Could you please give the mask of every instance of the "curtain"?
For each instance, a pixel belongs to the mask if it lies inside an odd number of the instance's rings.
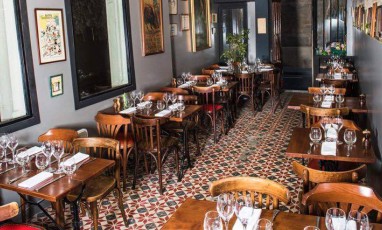
[[[272,11],[272,25],[273,23],[272,31],[272,35],[271,40],[272,38],[271,45],[271,61],[274,62],[282,62],[281,43],[281,0],[272,0],[271,13]]]

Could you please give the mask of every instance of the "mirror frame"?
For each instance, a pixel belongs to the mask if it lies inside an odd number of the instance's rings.
[[[14,0],[16,13],[17,32],[19,39],[18,44],[20,48],[21,66],[23,66],[22,72],[23,76],[23,84],[25,97],[26,109],[29,113],[27,115],[20,117],[14,119],[0,124],[0,133],[8,133],[23,129],[40,123],[40,119],[36,88],[32,55],[30,35],[26,0]]]
[[[78,81],[76,59],[75,55],[76,51],[74,43],[73,25],[71,3],[72,0],[65,0],[66,17],[68,38],[69,55],[71,63],[71,68],[74,98],[75,102],[75,109],[77,110],[122,94],[129,91],[135,90],[136,86],[133,55],[132,45],[130,15],[129,5],[129,1],[122,1],[123,7],[125,30],[125,38],[127,62],[128,74],[128,84],[123,85],[104,91],[91,95],[86,98],[81,100],[80,94],[78,90]]]

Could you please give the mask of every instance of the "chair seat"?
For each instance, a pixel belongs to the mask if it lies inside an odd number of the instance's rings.
[[[161,148],[165,149],[178,145],[178,139],[174,137],[165,136],[161,136],[161,145],[160,143]],[[138,145],[138,149],[144,151],[156,151],[157,148],[156,139],[155,137],[153,149],[151,149],[151,148],[147,143],[143,142],[139,142]]]
[[[34,224],[21,224],[11,223],[7,223],[5,224],[0,226],[0,230],[34,230],[45,229],[45,228],[33,225]]]
[[[102,198],[106,195],[110,193],[110,192],[115,186],[116,180],[114,177],[101,175],[87,182],[82,196],[82,200],[86,200],[87,203],[93,202]],[[68,197],[69,200],[73,200],[79,195],[77,194],[69,194]]]
[[[186,128],[189,130],[190,130],[194,129],[197,125],[198,124],[194,121],[186,120],[181,123],[182,122],[168,122],[161,126],[162,129],[167,131],[168,132],[178,132],[176,133],[184,132],[185,127]]]
[[[214,108],[214,106],[211,104],[206,104],[208,105],[203,105],[203,110],[207,112],[212,113]],[[215,109],[217,111],[222,110],[223,108],[223,106],[221,105],[215,105]]]
[[[126,139],[124,138],[124,134],[123,132],[119,132],[116,137],[116,141],[117,139],[120,143],[120,148],[122,149],[126,148],[130,148],[134,147],[134,142],[133,137],[129,134],[128,134]]]

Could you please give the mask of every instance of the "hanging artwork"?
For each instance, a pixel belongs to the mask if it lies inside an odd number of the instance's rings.
[[[64,33],[63,17],[63,13],[62,9],[35,9],[36,27],[38,42],[39,58],[40,64],[52,63],[53,62],[66,61],[66,53]]]
[[[169,14],[172,15],[177,15],[178,13],[178,5],[177,0],[169,0]]]
[[[164,41],[162,11],[162,0],[141,0],[141,16],[142,48],[142,52],[143,56],[161,53],[165,52],[164,51]]]
[[[63,74],[59,74],[50,77],[50,85],[51,97],[56,97],[54,96],[62,95],[63,93]]]
[[[191,27],[192,43],[192,51],[194,52],[209,48],[211,47],[211,39],[210,35],[211,31],[210,20],[210,0],[190,0]]]

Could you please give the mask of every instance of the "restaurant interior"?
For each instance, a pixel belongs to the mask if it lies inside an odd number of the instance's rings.
[[[312,230],[363,230],[382,229],[382,142],[378,134],[382,129],[382,76],[382,0],[79,0],[0,0],[0,229],[150,229],[261,230],[281,229]]]

